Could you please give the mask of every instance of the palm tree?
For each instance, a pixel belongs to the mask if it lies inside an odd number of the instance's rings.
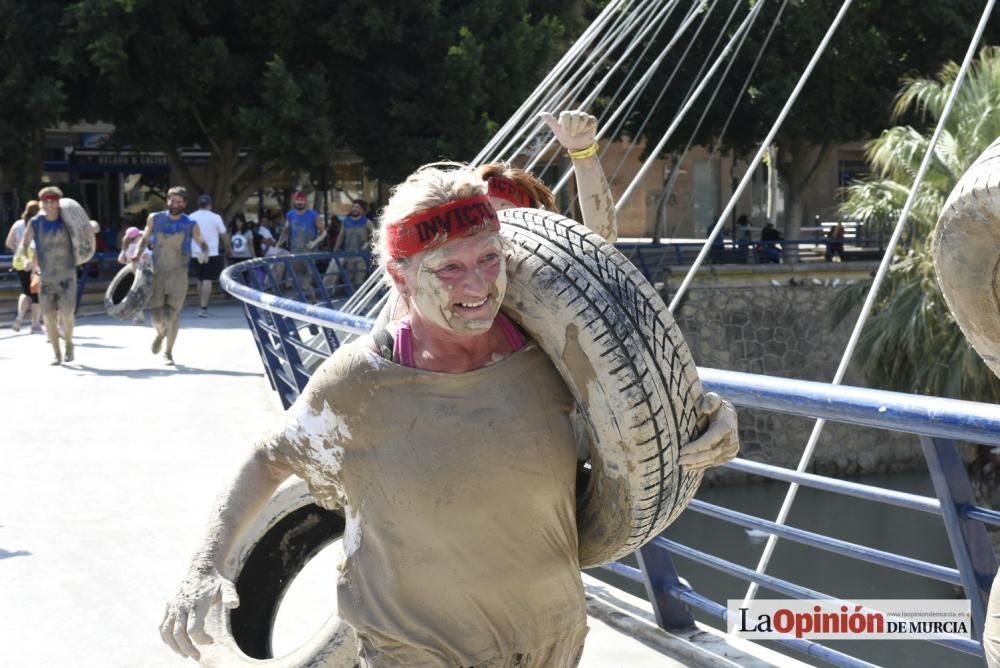
[[[947,307],[935,278],[930,249],[930,236],[945,200],[964,172],[1000,133],[1000,47],[985,47],[969,69],[938,142],[909,216],[905,247],[898,249],[858,343],[859,359],[872,383],[887,389],[1000,403],[1000,383],[965,339]],[[891,128],[865,147],[874,175],[847,187],[841,211],[847,217],[884,229],[896,223],[929,143],[930,137],[953,87],[960,66],[949,61],[935,79],[907,78],[894,103],[894,117],[898,120],[908,115],[926,122],[930,129],[925,134],[907,124]],[[837,323],[857,308],[868,292],[870,281],[845,288],[836,299],[833,316]]]

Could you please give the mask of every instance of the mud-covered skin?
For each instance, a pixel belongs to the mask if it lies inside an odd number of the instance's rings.
[[[454,244],[426,252],[413,259],[417,266],[412,299],[416,311],[434,325],[460,336],[476,336],[490,329],[502,303],[506,287],[506,267],[498,234],[455,240]],[[483,308],[471,311],[462,307],[461,303],[477,303],[484,297],[488,300]]]
[[[210,611],[217,607],[234,608],[240,605],[234,583],[223,574],[225,561],[234,540],[254,519],[283,480],[290,476],[290,470],[273,465],[264,454],[265,446],[260,443],[242,464],[236,476],[219,496],[207,522],[202,544],[192,559],[188,572],[173,598],[168,602],[160,628],[161,638],[169,647],[183,657],[201,658],[195,642],[205,644],[214,641],[203,627]]]
[[[37,270],[40,280],[39,301],[48,339],[53,351],[53,363],[58,364],[64,360],[59,343],[59,322],[62,322],[67,362],[71,361],[74,355],[73,334],[75,315],[77,284],[75,261],[70,235],[59,215],[58,201],[47,200],[42,203],[43,213],[31,220],[22,240],[22,245],[25,249],[34,240],[37,254]]]
[[[594,155],[583,159],[574,159],[573,163],[582,215],[582,224],[612,243],[617,239],[617,221],[614,200],[598,156]],[[569,110],[560,112],[558,120],[551,113],[543,112],[538,115],[552,130],[560,144],[568,151],[576,151],[588,148],[596,142],[597,118],[583,111],[577,110]]]
[[[165,339],[165,358],[169,364],[173,364],[173,349],[179,330],[179,322],[188,287],[188,272],[192,238],[200,244],[203,251],[207,251],[207,245],[201,237],[197,223],[183,215],[184,200],[173,196],[168,199],[168,210],[149,216],[133,262],[144,256],[144,251],[154,237],[155,245],[153,250],[152,289],[149,305],[156,336],[152,345],[153,354],[159,353]]]

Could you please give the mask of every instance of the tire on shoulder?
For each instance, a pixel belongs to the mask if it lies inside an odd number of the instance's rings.
[[[590,434],[590,478],[586,490],[578,490],[577,518],[581,567],[588,568],[620,559],[648,542],[676,518],[693,497],[701,480],[701,471],[683,471],[678,464],[679,448],[703,430],[706,422],[697,409],[703,390],[686,342],[661,297],[635,266],[607,241],[581,225],[558,214],[531,209],[502,210],[503,234],[510,247],[507,260],[508,287],[504,308],[549,355],[586,416]]]
[[[69,234],[76,265],[85,264],[91,260],[96,250],[96,243],[94,230],[90,223],[90,217],[82,206],[75,199],[63,197],[59,199],[60,215]]]

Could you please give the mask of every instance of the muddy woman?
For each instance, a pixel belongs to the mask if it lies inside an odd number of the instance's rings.
[[[152,294],[149,305],[156,334],[151,346],[152,354],[158,354],[165,341],[164,359],[168,365],[174,365],[173,351],[179,328],[180,316],[188,290],[188,269],[190,261],[192,239],[198,244],[207,260],[209,248],[202,236],[198,225],[184,213],[187,202],[187,191],[182,187],[172,187],[167,192],[166,210],[149,215],[133,263],[137,263],[152,242],[153,264]]]
[[[356,633],[362,666],[576,666],[587,631],[584,593],[579,568],[575,488],[577,456],[570,414],[575,401],[548,356],[500,311],[507,284],[504,245],[483,177],[469,168],[421,168],[395,189],[380,219],[379,258],[403,300],[405,314],[380,332],[341,347],[325,362],[277,426],[256,444],[219,500],[203,542],[164,618],[160,633],[167,644],[184,656],[199,657],[198,643],[211,642],[202,625],[213,605],[238,606],[235,586],[221,574],[228,551],[282,481],[293,474],[305,480],[319,505],[342,508],[346,518],[345,559],[338,581],[338,612]],[[736,455],[735,412],[713,395],[705,395],[710,430],[681,450],[681,464],[695,468],[720,464]],[[463,223],[429,237],[419,234],[437,221],[453,219],[457,210]]]

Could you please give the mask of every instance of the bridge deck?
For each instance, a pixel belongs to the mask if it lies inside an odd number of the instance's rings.
[[[254,438],[281,410],[270,389],[240,307],[230,303],[212,307],[213,318],[198,319],[192,307],[186,311],[175,352],[178,366],[170,369],[148,351],[153,331],[96,315],[78,320],[76,362],[60,368],[48,366],[50,352],[43,336],[0,330],[0,364],[3,369],[3,433],[0,439],[0,630],[5,666],[181,666],[181,661],[161,644],[157,631],[165,601],[182,576],[216,492]],[[648,604],[588,577],[592,617],[583,666],[788,665],[799,663],[745,643],[730,644],[705,627],[673,635],[655,628]],[[315,629],[326,615],[311,604],[292,609],[292,627]]]

